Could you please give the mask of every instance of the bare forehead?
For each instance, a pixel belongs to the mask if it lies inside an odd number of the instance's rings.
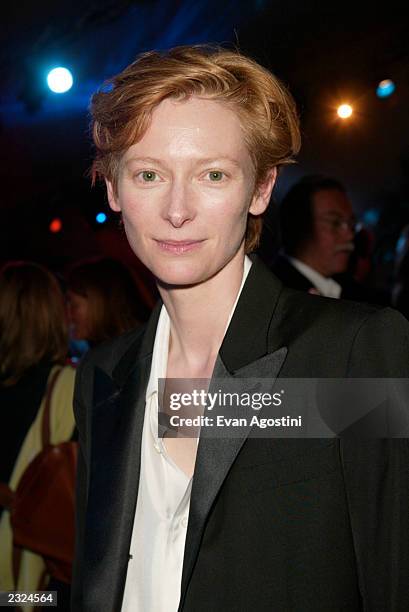
[[[223,135],[245,141],[238,114],[220,101],[195,97],[191,97],[187,99],[181,100],[169,98],[162,101],[154,110],[151,117],[150,124],[144,137],[159,130],[164,136],[176,134],[220,139]]]
[[[346,193],[338,189],[332,188],[330,189],[322,189],[315,193],[313,197],[314,211],[317,214],[322,214],[329,213],[338,214],[344,216],[352,216],[353,212],[352,205]]]
[[[251,163],[245,138],[238,116],[224,104],[214,100],[192,97],[185,100],[165,99],[153,111],[150,122],[146,131],[140,140],[130,147],[124,156],[124,162],[136,157],[151,158],[168,160],[188,160],[216,158],[228,158],[234,160],[239,164],[247,164]]]

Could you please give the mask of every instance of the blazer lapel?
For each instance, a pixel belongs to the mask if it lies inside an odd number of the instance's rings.
[[[141,442],[145,408],[145,394],[150,374],[152,351],[160,306],[153,313],[143,338],[131,345],[115,369],[112,377],[99,368],[95,368],[92,425],[93,435],[91,449],[90,474],[85,534],[86,542],[85,548],[87,557],[85,561],[84,594],[87,610],[119,610],[125,583],[129,551],[139,483]]]
[[[257,259],[250,271],[218,356],[209,389],[220,387],[216,379],[235,380],[254,378],[270,378],[272,387],[284,362],[287,352],[287,348],[269,340],[269,333],[277,301],[282,285],[264,267]],[[179,610],[183,607],[184,596],[196,561],[206,520],[213,503],[236,457],[250,432],[251,426],[240,429],[241,437],[229,438],[215,438],[207,436],[205,428],[202,432],[199,442],[192,488],[188,527],[185,548],[180,605]],[[236,417],[248,416],[248,408],[238,407],[229,409],[229,416]],[[243,381],[243,391],[249,392],[248,381]]]

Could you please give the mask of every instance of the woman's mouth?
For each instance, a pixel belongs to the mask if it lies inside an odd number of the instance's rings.
[[[200,246],[203,242],[203,240],[182,240],[178,241],[174,240],[155,240],[155,241],[161,250],[164,251],[175,254],[182,254],[194,250]]]

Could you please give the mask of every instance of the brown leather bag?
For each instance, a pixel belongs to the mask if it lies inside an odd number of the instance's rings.
[[[21,477],[14,493],[6,486],[1,487],[3,503],[10,511],[10,520],[13,532],[13,567],[15,579],[18,579],[21,550],[28,549],[43,557],[48,574],[63,582],[70,583],[74,546],[74,527],[75,485],[77,453],[77,442],[69,441],[54,445],[50,445],[50,408],[52,392],[60,371],[53,375],[47,389],[42,424],[42,437],[43,449],[29,464]],[[9,503],[5,503],[8,495]]]

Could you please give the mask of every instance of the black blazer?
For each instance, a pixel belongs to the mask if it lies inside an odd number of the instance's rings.
[[[248,430],[241,439],[200,439],[196,461],[184,558],[180,612],[220,611],[335,612],[341,611],[396,612],[409,610],[409,447],[407,439],[385,439],[354,442],[344,439],[254,439]],[[75,396],[75,409],[80,438],[76,559],[74,571],[72,611],[78,612],[120,612],[138,489],[141,442],[146,390],[159,311],[157,306],[145,330],[131,332],[90,352],[79,367]],[[258,259],[254,261],[219,353],[216,369],[227,376],[249,378],[269,371],[271,377],[409,377],[409,325],[397,312],[304,294],[284,287]]]

